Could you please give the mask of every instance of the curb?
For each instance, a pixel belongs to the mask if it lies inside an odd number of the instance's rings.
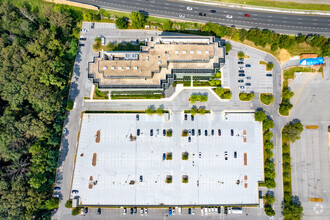
[[[249,5],[235,4],[227,3],[223,3],[206,0],[199,1],[195,0],[179,0],[185,2],[189,2],[197,4],[205,4],[209,5],[226,7],[231,8],[247,9],[257,11],[265,11],[270,12],[287,13],[298,14],[315,15],[321,15],[330,16],[330,12],[323,11],[294,9],[286,9],[267,7],[257,6]]]

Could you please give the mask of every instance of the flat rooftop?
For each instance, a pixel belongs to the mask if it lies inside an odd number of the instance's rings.
[[[264,180],[263,161],[262,128],[261,122],[255,122],[253,113],[236,113],[195,115],[193,122],[189,113],[186,121],[183,113],[174,113],[160,116],[154,115],[139,114],[139,120],[135,119],[137,114],[84,114],[83,116],[72,186],[72,190],[79,190],[74,196],[79,196],[79,205],[142,205],[146,206],[169,205],[209,205],[258,204],[258,182]],[[163,129],[172,129],[173,133],[172,137],[163,136]],[[172,160],[163,160],[163,153],[172,153]],[[182,152],[189,152],[189,160],[182,160]],[[186,137],[181,136],[183,128],[192,132]],[[172,175],[172,183],[165,182],[167,175]],[[188,175],[188,183],[183,183],[181,178]],[[137,129],[140,129],[140,136],[137,135]],[[217,130],[221,128],[221,137]],[[225,160],[225,152],[227,152],[227,160]],[[149,135],[152,128],[153,136]],[[197,135],[200,128],[201,136]],[[236,151],[237,158],[233,157]],[[141,175],[144,180],[140,181]],[[233,128],[233,135],[230,134]],[[193,136],[192,128],[195,132]]]

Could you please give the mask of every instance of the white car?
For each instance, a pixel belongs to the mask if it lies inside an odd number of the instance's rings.
[[[144,210],[145,214],[148,214],[148,209],[146,207]]]
[[[185,18],[185,15],[184,14],[180,14],[179,17],[181,18]]]
[[[192,208],[192,215],[196,214],[195,213],[195,208]]]
[[[201,209],[201,213],[202,217],[204,215],[204,211],[202,207]]]
[[[227,15],[226,18],[231,19],[234,17],[231,15]]]
[[[246,87],[243,86],[239,86],[239,89],[244,89]]]
[[[180,207],[178,207],[178,213],[181,214],[182,212],[182,208]]]
[[[101,42],[104,47],[105,44],[105,37],[101,37]]]
[[[187,7],[187,10],[192,10],[194,8],[191,7]]]

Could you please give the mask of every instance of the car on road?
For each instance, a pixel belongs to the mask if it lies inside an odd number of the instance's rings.
[[[184,116],[184,120],[187,120],[188,117],[186,113]]]
[[[153,136],[153,129],[151,129],[150,132],[150,136]]]
[[[226,15],[226,18],[231,19],[234,17],[231,15]]]
[[[272,74],[266,74],[266,77],[272,77]]]
[[[225,160],[228,160],[228,152],[226,150],[224,153]]]
[[[166,158],[166,154],[164,152],[163,154],[163,160],[167,159]]]
[[[54,190],[61,190],[61,188],[59,187],[55,187]]]
[[[239,86],[239,89],[244,89],[246,87],[243,86]]]
[[[168,211],[168,214],[171,215],[172,215],[172,208],[170,207]]]
[[[179,17],[181,18],[185,18],[185,15],[184,14],[180,14]]]
[[[245,86],[251,86],[251,83],[245,83]]]
[[[211,13],[215,13],[217,11],[212,9],[210,11]]]
[[[251,80],[251,77],[246,77],[247,80]]]
[[[243,73],[241,73],[237,76],[241,77],[245,77],[245,74]]]
[[[199,15],[200,16],[206,16],[206,13],[204,13],[200,12]]]
[[[238,64],[244,64],[244,62],[243,61],[239,61]]]
[[[250,14],[244,14],[244,17],[250,17]]]
[[[251,65],[250,64],[246,64],[245,67],[251,67]]]
[[[188,10],[193,10],[193,8],[188,6],[187,9]]]
[[[123,215],[126,215],[127,213],[127,208],[125,208],[127,207],[123,208]]]
[[[244,80],[240,79],[239,81],[238,79],[238,83],[244,83]]]

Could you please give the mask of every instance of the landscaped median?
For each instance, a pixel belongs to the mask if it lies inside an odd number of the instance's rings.
[[[202,102],[206,102],[208,101],[208,97],[207,94],[192,94],[189,99],[190,103],[193,104],[197,102],[197,101]]]
[[[216,88],[214,88],[213,91],[222,99],[231,99],[232,95],[231,91],[230,90],[230,89],[218,87]]]
[[[197,114],[204,115],[210,113],[210,110],[206,110],[206,109],[202,107],[198,108],[196,107],[194,107],[189,110],[184,110],[184,113],[189,113],[194,116]]]
[[[252,101],[254,99],[255,95],[254,93],[239,93],[239,99],[242,101]]]
[[[274,145],[272,141],[273,135],[274,134],[270,131],[274,126],[274,124],[270,117],[265,114],[265,112],[261,109],[257,109],[259,110],[255,112],[255,120],[263,123],[263,131],[264,153],[264,171],[265,179],[264,183],[260,183],[259,186],[264,186],[270,189],[271,189],[276,187],[275,177],[276,177],[275,169],[275,165],[273,161],[273,154],[272,150],[274,149]],[[270,216],[274,216],[275,212],[272,207],[272,202],[267,201],[265,208],[265,213]]]
[[[109,99],[108,94],[108,92],[104,92],[100,91],[95,85],[94,95],[93,93],[93,99]]]
[[[260,93],[260,100],[263,104],[268,105],[272,104],[273,103],[275,99],[274,100],[273,94],[269,93]]]
[[[162,91],[149,91],[145,90],[147,91],[111,91],[111,98],[112,100],[119,99],[160,99],[165,97]]]
[[[299,139],[300,139],[300,135],[303,130],[303,125],[298,121],[292,121],[285,126],[282,130],[282,152],[283,174],[283,179],[284,201],[284,219],[301,219],[303,212],[303,208],[297,199],[293,200],[292,195],[291,171],[290,143],[290,142],[294,142]]]
[[[272,70],[274,66],[274,64],[270,62],[260,61],[259,64],[267,66],[266,67],[266,71],[272,71]]]

